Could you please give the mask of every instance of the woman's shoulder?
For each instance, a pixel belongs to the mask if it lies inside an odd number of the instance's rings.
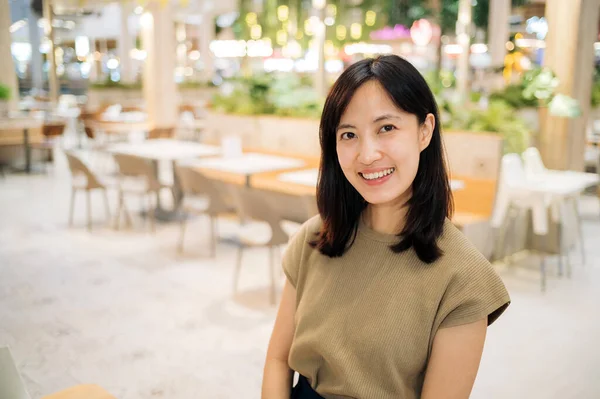
[[[321,218],[320,214],[317,214],[302,224],[302,225],[294,236],[294,238],[298,238],[302,237],[306,241],[311,241],[316,239],[316,235],[320,232],[323,224],[322,218]]]
[[[455,269],[461,269],[479,266],[490,266],[489,262],[466,236],[448,219],[446,219],[442,235],[438,238],[438,244],[443,253],[440,261]]]

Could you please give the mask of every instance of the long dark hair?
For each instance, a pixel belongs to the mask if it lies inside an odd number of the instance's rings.
[[[396,253],[405,251],[412,247],[423,262],[432,263],[443,254],[436,241],[442,233],[445,219],[452,216],[453,204],[441,135],[438,108],[433,95],[425,80],[414,66],[402,58],[394,55],[387,55],[372,59],[364,59],[352,65],[342,73],[332,88],[326,100],[320,124],[321,165],[319,181],[317,187],[317,202],[323,225],[318,237],[311,245],[325,255],[332,257],[341,256],[355,239],[360,215],[368,204],[345,177],[339,163],[336,147],[336,133],[341,117],[357,89],[368,81],[374,80],[380,83],[397,107],[406,112],[416,115],[420,124],[424,123],[428,114],[434,114],[435,125],[429,145],[421,152],[417,173],[412,185],[412,196],[409,200],[404,229],[398,234],[399,242],[390,247]]]

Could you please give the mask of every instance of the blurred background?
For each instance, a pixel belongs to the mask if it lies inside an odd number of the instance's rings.
[[[424,76],[438,101],[455,205],[454,223],[493,264],[510,291],[513,305],[490,329],[472,398],[600,399],[600,351],[596,342],[600,332],[600,200],[598,189],[600,129],[600,0],[0,0],[0,217],[0,398],[259,398],[265,354],[284,280],[279,261],[290,236],[317,211],[315,197],[319,163],[319,120],[325,98],[333,82],[353,62],[382,54],[397,54],[409,60]]]

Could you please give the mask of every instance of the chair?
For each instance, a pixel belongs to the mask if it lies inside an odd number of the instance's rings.
[[[121,212],[124,212],[128,225],[132,224],[130,215],[125,205],[124,198],[125,194],[131,194],[140,197],[142,200],[147,199],[148,203],[148,217],[153,233],[155,230],[155,213],[158,208],[159,201],[160,190],[164,188],[169,188],[172,192],[172,187],[161,183],[158,179],[155,167],[151,162],[145,159],[130,155],[120,154],[114,154],[114,159],[118,166],[119,170],[119,202],[116,217],[116,229],[119,228]],[[155,205],[152,204],[152,197],[155,197]]]
[[[175,128],[173,127],[169,127],[165,128],[155,128],[151,129],[148,133],[148,139],[158,139],[171,138],[174,136]]]
[[[12,357],[8,347],[0,347],[0,399],[31,399],[19,372]],[[56,393],[42,397],[42,399],[117,399],[101,387],[93,384],[85,384],[71,387]]]
[[[183,210],[185,213],[198,214],[204,214],[208,215],[210,219],[211,237],[211,256],[214,257],[216,253],[216,242],[218,215],[225,213],[230,213],[234,211],[222,194],[214,182],[190,167],[176,166],[176,175],[181,187],[183,194]],[[178,251],[183,252],[185,229],[186,231],[186,217],[182,217],[180,223],[180,234],[178,246]]]
[[[49,395],[43,397],[42,399],[117,399],[109,393],[99,386],[94,384],[84,384],[71,387],[56,393]]]
[[[48,164],[53,162],[53,150],[56,143],[62,136],[64,132],[66,125],[64,122],[48,122],[43,125],[42,129],[43,141],[40,143],[34,143],[30,144],[31,148],[34,149],[39,150],[46,153],[46,163]]]
[[[568,177],[574,179],[582,178],[588,180],[590,174],[586,174],[577,172],[555,171],[549,170],[545,167],[539,150],[535,147],[530,147],[524,151],[523,156],[525,173],[528,179],[534,180],[548,179],[550,180],[563,177]],[[556,205],[561,207],[561,222],[565,224],[566,211],[565,207],[570,207],[575,217],[575,221],[578,238],[581,250],[582,262],[585,265],[585,251],[583,239],[582,225],[581,220],[578,203],[579,197],[579,193],[578,195],[561,198]]]
[[[87,196],[87,224],[88,230],[91,230],[91,211],[92,207],[91,202],[91,191],[97,189],[103,191],[107,219],[110,220],[110,211],[107,193],[107,184],[100,181],[99,177],[94,174],[85,164],[82,160],[73,153],[67,151],[65,154],[67,158],[69,167],[72,177],[72,191],[70,205],[69,222],[69,226],[72,226],[75,202],[75,196],[78,191],[85,191]]]
[[[8,347],[0,347],[0,398],[5,399],[31,399],[22,380],[19,372],[15,364]]]
[[[267,223],[271,231],[271,236],[269,240],[265,241],[260,241],[255,237],[251,237],[244,234],[239,234],[238,250],[234,275],[234,292],[236,294],[242,263],[243,250],[250,247],[269,247],[269,266],[271,281],[270,299],[272,304],[276,304],[276,280],[274,268],[276,267],[274,253],[274,249],[279,250],[280,246],[288,243],[289,239],[289,235],[285,232],[281,226],[282,219],[276,210],[276,208],[269,198],[269,193],[265,191],[252,189],[244,186],[229,184],[227,186],[239,215],[242,220],[250,219],[257,222]]]
[[[503,156],[497,200],[491,222],[493,227],[505,229],[500,238],[503,247],[509,230],[505,224],[507,218],[511,227],[511,235],[514,241],[516,236],[515,223],[520,211],[532,212],[532,234],[538,236],[547,236],[549,232],[548,215],[555,223],[560,221],[559,209],[553,195],[549,193],[543,193],[527,190],[528,182],[521,157],[517,154],[511,153]],[[556,251],[559,261],[559,274],[562,275],[563,236],[561,227],[559,222],[558,251]],[[541,273],[541,289],[545,292],[546,283],[545,254],[549,252],[544,249],[541,259],[540,269]],[[567,275],[570,276],[570,264],[567,251]]]

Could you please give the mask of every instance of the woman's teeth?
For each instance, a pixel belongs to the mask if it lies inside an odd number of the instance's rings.
[[[373,173],[368,173],[366,174],[360,173],[363,178],[367,180],[374,180],[388,175],[394,172],[396,168],[390,168],[385,170]]]

